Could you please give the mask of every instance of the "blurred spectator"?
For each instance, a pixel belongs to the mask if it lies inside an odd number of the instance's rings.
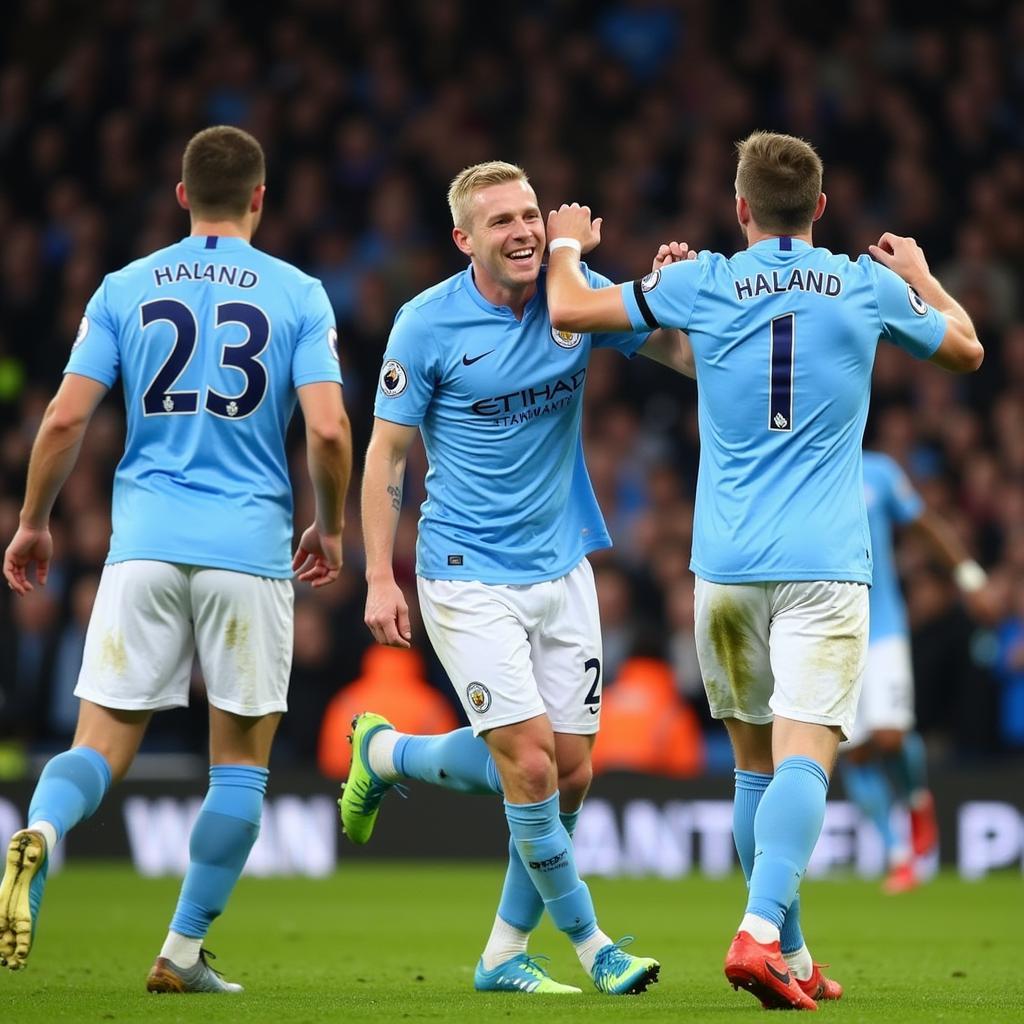
[[[601,712],[601,726],[593,753],[594,773],[619,770],[678,777],[690,777],[700,774],[704,766],[704,747],[699,718],[677,691],[671,667],[659,658],[635,654],[625,661],[614,681],[604,687]]]
[[[999,723],[1002,740],[1008,749],[1024,750],[1024,575],[1017,580],[1012,593],[1010,613],[999,626],[997,632],[998,647],[995,662],[995,672],[1000,687],[999,700]]]

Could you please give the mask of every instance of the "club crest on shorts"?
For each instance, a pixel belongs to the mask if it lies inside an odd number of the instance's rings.
[[[647,293],[651,291],[660,283],[661,273],[661,269],[654,269],[640,280],[640,288],[643,293]]]
[[[572,349],[578,346],[582,342],[583,334],[555,329],[552,325],[551,332],[552,339],[560,347],[566,349]]]
[[[89,330],[90,325],[87,316],[83,315],[78,328],[72,347],[72,352],[83,342]]]
[[[389,359],[383,365],[380,378],[380,388],[386,397],[393,398],[403,393],[407,386],[408,380],[405,368],[397,360]]]
[[[928,305],[912,286],[908,285],[908,297],[912,308],[917,315],[922,316],[926,316],[929,310]]]
[[[475,711],[482,714],[486,712],[491,705],[492,698],[488,688],[480,682],[474,681],[469,684],[466,691],[470,704]]]

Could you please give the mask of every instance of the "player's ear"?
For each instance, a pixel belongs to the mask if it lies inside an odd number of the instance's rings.
[[[737,195],[736,200],[736,211],[737,219],[740,225],[745,226],[749,224],[752,219],[748,202],[744,197]]]
[[[472,257],[473,253],[469,234],[461,228],[457,226],[452,229],[452,237],[455,244],[460,251],[466,255]]]
[[[178,204],[182,209],[189,210],[190,206],[183,182],[179,181],[176,186],[175,193]]]
[[[826,194],[823,191],[818,198],[814,214],[812,218],[812,223],[820,219],[824,212],[826,206],[827,200]]]
[[[261,184],[254,187],[250,208],[250,212],[256,213],[261,211],[264,200],[266,188],[265,184]]]

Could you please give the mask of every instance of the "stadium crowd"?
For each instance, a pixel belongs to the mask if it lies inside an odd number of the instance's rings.
[[[1024,753],[1024,261],[1024,4],[971,0],[937,19],[933,5],[866,0],[830,5],[766,0],[741,6],[694,2],[549,0],[498,5],[483,19],[455,0],[292,0],[264,20],[241,3],[176,0],[140,5],[115,0],[89,5],[30,0],[8,14],[0,54],[0,535],[13,536],[32,436],[64,365],[86,302],[106,272],[187,234],[186,218],[172,199],[183,143],[207,123],[236,123],[260,138],[268,156],[268,200],[255,244],[321,278],[337,313],[345,394],[358,459],[367,444],[380,359],[396,309],[414,294],[465,264],[452,243],[445,191],[454,172],[476,161],[501,157],[524,165],[545,208],[578,199],[604,217],[603,241],[590,262],[615,281],[644,274],[660,242],[672,239],[732,253],[741,243],[727,181],[736,140],[760,126],[812,140],[824,159],[828,209],[815,229],[816,244],[857,255],[887,229],[917,238],[939,278],[970,312],[988,355],[981,372],[965,379],[938,374],[885,345],[878,350],[867,444],[897,458],[931,506],[950,519],[989,574],[997,615],[972,622],[947,574],[909,534],[898,549],[912,622],[919,722],[935,755],[965,760]],[[695,389],[657,366],[597,352],[588,372],[585,425],[588,465],[616,547],[595,555],[609,701],[620,676],[636,681],[655,660],[671,668],[675,704],[700,717],[712,751],[723,735],[708,719],[693,644],[693,581],[687,569],[698,450]],[[65,747],[76,718],[75,684],[88,618],[109,536],[109,494],[124,419],[116,390],[97,415],[54,517],[56,558],[48,585],[22,600],[1,597],[0,739],[10,749],[41,753]],[[338,585],[298,595],[293,685],[276,755],[281,764],[313,765],[324,711],[341,686],[367,674],[357,472],[347,517],[344,570]],[[150,748],[203,750],[206,718],[202,702],[154,721]],[[423,455],[415,452],[395,551],[410,600]],[[448,700],[447,686],[420,630],[426,681]],[[311,520],[311,494],[298,490],[296,523]]]

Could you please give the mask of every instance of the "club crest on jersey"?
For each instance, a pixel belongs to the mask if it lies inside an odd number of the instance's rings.
[[[640,288],[643,293],[647,293],[653,290],[659,284],[661,276],[661,269],[654,269],[640,280]]]
[[[917,315],[922,316],[928,315],[929,307],[926,303],[912,286],[908,285],[908,297],[912,308]]]
[[[386,397],[393,398],[403,393],[407,386],[408,380],[405,368],[397,360],[389,359],[383,365],[380,378],[380,388]]]
[[[338,333],[335,327],[331,326],[328,330],[327,335],[327,341],[329,349],[335,359],[339,359],[338,344]]]
[[[572,349],[576,347],[581,343],[583,335],[579,333],[564,331],[551,327],[551,334],[553,341],[560,347],[566,349]]]
[[[90,325],[87,316],[83,315],[78,328],[72,347],[73,352],[84,340],[89,330]]]
[[[467,688],[467,697],[474,711],[482,714],[486,712],[491,705],[491,695],[487,687],[480,682],[474,681],[469,684]]]

